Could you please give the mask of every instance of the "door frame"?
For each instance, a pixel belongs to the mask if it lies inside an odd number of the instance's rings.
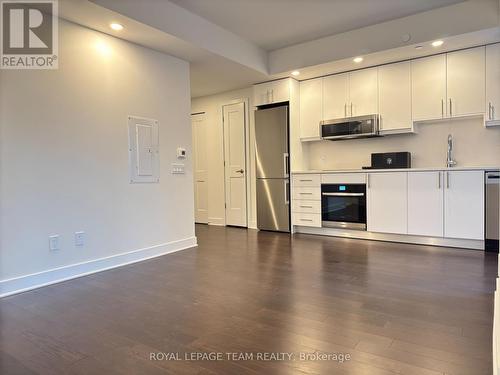
[[[223,147],[222,147],[224,178],[224,220],[224,225],[227,226],[227,214],[226,209],[227,205],[226,198],[226,170],[225,165],[226,159],[225,134],[224,111],[225,106],[243,103],[244,105],[244,115],[245,127],[244,131],[245,137],[245,177],[246,195],[245,199],[246,203],[246,216],[245,220],[247,229],[249,225],[250,208],[251,204],[251,180],[249,177],[251,171],[250,168],[250,129],[249,98],[239,98],[237,99],[231,100],[221,105],[222,142]]]

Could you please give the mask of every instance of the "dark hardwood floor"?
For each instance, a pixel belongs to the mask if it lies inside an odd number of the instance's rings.
[[[290,235],[231,228],[197,226],[199,247],[13,296],[0,300],[0,374],[345,374],[491,374],[491,343],[493,296],[497,265],[496,255],[473,251],[302,235]],[[179,352],[180,356],[192,352],[294,352],[296,360],[278,361],[201,361],[172,360],[150,361],[150,353]],[[300,361],[299,353],[348,353],[352,359],[342,363],[335,361]]]

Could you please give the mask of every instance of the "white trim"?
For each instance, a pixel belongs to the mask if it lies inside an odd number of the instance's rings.
[[[484,241],[478,240],[458,239],[420,236],[399,234],[381,233],[345,229],[327,228],[319,228],[299,226],[295,226],[295,233],[300,233],[321,235],[351,238],[372,240],[393,242],[417,244],[425,245],[451,247],[479,250],[484,250]]]
[[[225,226],[225,218],[209,217],[208,220],[208,225],[223,226]]]
[[[257,224],[256,220],[251,220],[253,221],[249,221],[248,228],[251,229],[259,229],[257,228]]]
[[[0,280],[0,298],[37,288],[84,276],[142,261],[197,246],[197,241],[196,237],[188,238],[161,244],[106,257],[52,269],[40,272],[4,280]]]

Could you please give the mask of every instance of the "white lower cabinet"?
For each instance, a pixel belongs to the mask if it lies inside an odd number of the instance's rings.
[[[403,234],[407,234],[407,207],[408,201],[407,188],[408,172],[385,172],[383,173],[369,173],[367,176],[367,230],[373,232]]]
[[[321,176],[318,174],[300,174],[292,176],[292,225],[312,227],[321,227]]]
[[[466,239],[484,240],[484,192],[485,188],[484,181],[484,171],[444,171],[444,211],[445,215],[444,220],[444,237]]]
[[[408,234],[437,237],[442,237],[444,233],[444,212],[443,201],[444,197],[443,190],[443,172],[439,171],[431,171],[427,172],[408,172]]]

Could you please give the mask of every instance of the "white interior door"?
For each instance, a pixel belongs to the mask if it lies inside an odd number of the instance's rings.
[[[206,123],[204,114],[197,114],[192,116],[193,157],[194,171],[195,217],[195,223],[208,223],[208,192],[207,151],[207,134]]]
[[[226,214],[226,224],[229,225],[247,227],[247,213],[246,172],[245,125],[245,104],[242,102],[223,106],[224,132],[225,168],[225,192]]]

